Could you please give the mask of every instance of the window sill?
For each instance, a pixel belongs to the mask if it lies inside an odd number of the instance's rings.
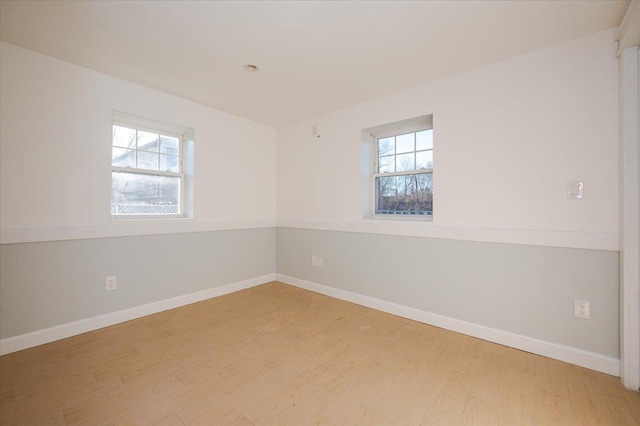
[[[433,215],[403,215],[400,214],[396,215],[373,215],[365,219],[376,221],[378,220],[382,221],[405,222],[425,222],[429,223],[433,222]]]
[[[145,222],[152,223],[163,222],[167,221],[172,222],[188,221],[193,220],[193,218],[182,216],[160,216],[162,217],[154,216],[134,215],[120,216],[116,216],[112,215],[111,218],[112,222]]]

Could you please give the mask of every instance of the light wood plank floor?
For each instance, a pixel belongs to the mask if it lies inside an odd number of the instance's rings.
[[[393,316],[276,282],[0,357],[0,424],[5,425],[194,425],[231,424],[235,425],[290,424],[478,424],[533,425],[582,424],[640,425],[640,394],[623,389],[618,378]]]

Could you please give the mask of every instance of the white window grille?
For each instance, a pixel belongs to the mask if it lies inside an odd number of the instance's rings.
[[[419,120],[423,123],[409,127],[399,127],[397,123],[379,127],[373,138],[374,144],[374,172],[372,177],[374,192],[374,215],[380,217],[387,217],[400,215],[405,217],[412,216],[433,217],[433,132],[432,119],[429,115],[427,120]]]
[[[112,217],[141,218],[166,218],[183,217],[185,210],[185,195],[184,152],[186,129],[153,120],[136,117],[122,113],[114,112],[112,127],[112,180],[111,213]]]

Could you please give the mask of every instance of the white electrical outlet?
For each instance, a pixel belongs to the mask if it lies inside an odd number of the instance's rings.
[[[113,276],[109,276],[105,277],[105,290],[107,291],[116,290],[117,288],[117,280],[115,275]]]
[[[576,318],[585,319],[590,319],[590,302],[583,300],[579,300],[575,299],[574,302],[574,314]]]
[[[317,259],[317,267],[319,268],[323,268],[323,258],[319,257]]]
[[[317,267],[318,265],[317,266],[318,258],[316,256],[312,256],[311,261],[311,266],[313,267]]]

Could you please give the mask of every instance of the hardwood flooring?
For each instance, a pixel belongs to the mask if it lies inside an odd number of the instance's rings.
[[[312,424],[463,424],[546,425],[567,424],[640,425],[640,394],[623,389],[618,378],[440,329],[275,282],[0,357],[0,425],[227,425]]]

